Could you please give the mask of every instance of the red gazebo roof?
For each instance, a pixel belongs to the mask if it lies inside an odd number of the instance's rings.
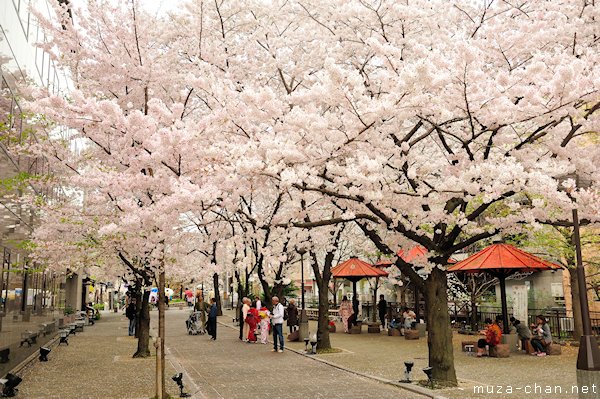
[[[464,272],[477,273],[484,272],[509,274],[519,272],[529,272],[547,270],[554,270],[561,269],[561,266],[555,264],[535,256],[508,244],[503,244],[494,244],[471,256],[455,264],[448,269],[449,272]]]
[[[337,265],[331,269],[332,277],[337,278],[355,279],[359,280],[363,278],[378,277],[384,277],[388,276],[388,273],[373,266],[355,257],[352,257],[346,261]]]

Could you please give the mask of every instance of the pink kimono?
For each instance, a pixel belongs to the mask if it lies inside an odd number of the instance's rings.
[[[348,324],[348,320],[353,313],[354,315],[354,313],[351,302],[348,300],[343,300],[340,304],[339,310],[339,314],[342,319],[342,320],[344,327],[345,332],[348,332],[349,327]]]
[[[264,307],[260,310],[259,314],[260,322],[260,331],[261,343],[263,344],[267,344],[268,342],[269,333],[270,327],[270,320],[269,316],[270,314],[269,310],[265,307]]]

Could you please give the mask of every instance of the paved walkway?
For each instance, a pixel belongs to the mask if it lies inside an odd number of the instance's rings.
[[[83,332],[69,337],[69,345],[53,346],[47,362],[34,361],[22,374],[23,380],[19,387],[18,397],[32,399],[109,398],[148,399],[154,394],[154,373],[155,357],[144,359],[134,359],[130,356],[135,352],[137,345],[135,338],[127,336],[127,320],[123,315],[105,312],[102,319],[93,326],[86,326]],[[174,367],[167,365],[168,376],[174,374]],[[169,389],[171,393],[176,393],[176,386]]]
[[[464,398],[529,398],[533,395],[524,393],[526,385],[535,388],[535,384],[543,389],[533,396],[537,398],[577,398],[576,394],[571,393],[572,388],[576,383],[576,360],[578,347],[563,347],[561,356],[535,357],[520,353],[513,354],[508,358],[476,358],[461,352],[460,343],[464,340],[475,340],[480,337],[459,335],[455,333],[453,343],[456,369],[459,382],[459,388],[434,390],[436,394],[455,399]],[[341,353],[317,355],[317,358],[323,359],[341,367],[376,377],[397,381],[403,378],[404,361],[414,361],[413,379],[424,380],[425,376],[421,369],[428,366],[428,351],[426,338],[415,340],[406,340],[402,337],[389,337],[385,331],[380,334],[368,334],[363,326],[363,333],[359,335],[351,335],[337,332],[331,335],[332,346],[341,349]],[[494,386],[494,394],[477,393],[477,385],[486,388]],[[291,348],[304,349],[304,343],[297,342],[288,344]],[[311,333],[316,331],[316,322],[311,321],[308,326]],[[547,386],[552,386],[552,393],[543,393]],[[513,393],[505,394],[508,386],[512,387]],[[559,394],[555,393],[555,386],[563,391]],[[339,323],[337,330],[344,331]],[[499,391],[498,386],[504,387]]]
[[[330,398],[334,399],[397,398],[418,398],[416,394],[354,375],[289,351],[282,353],[273,353],[271,345],[241,343],[238,337],[239,331],[219,324],[217,341],[211,341],[205,336],[188,336],[183,325],[188,312],[182,311],[168,314],[169,325],[167,329],[170,359],[177,365],[181,365],[187,372],[186,381],[193,381],[194,387],[187,390],[192,393],[199,392],[194,397],[203,398],[249,399],[278,398],[295,399]],[[227,323],[232,318],[225,316],[221,319]]]
[[[271,353],[271,345],[245,344],[238,340],[238,332],[222,325],[218,326],[218,340],[214,342],[209,340],[207,336],[188,336],[184,325],[188,315],[188,310],[171,310],[166,313],[167,325],[167,388],[171,395],[178,396],[178,389],[170,377],[177,371],[184,371],[185,390],[193,394],[193,398],[257,399],[266,397],[291,399],[334,398],[358,399],[369,398],[417,398],[416,394],[391,386],[372,381],[318,362],[289,351],[282,353]],[[94,326],[86,327],[84,332],[71,337],[68,346],[53,347],[47,363],[35,361],[30,367],[22,372],[23,381],[19,387],[18,397],[31,399],[110,398],[151,398],[154,391],[154,370],[155,358],[145,359],[132,359],[131,355],[135,351],[136,341],[127,336],[127,320],[120,314],[104,313],[103,319]],[[155,310],[151,316],[155,327],[157,314]],[[223,317],[224,322],[232,319]]]

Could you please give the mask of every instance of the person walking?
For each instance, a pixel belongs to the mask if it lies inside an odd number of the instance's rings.
[[[136,299],[132,297],[130,299],[126,309],[126,316],[129,320],[128,335],[130,336],[134,336],[135,334],[136,320]]]
[[[282,330],[284,318],[284,309],[283,305],[279,302],[279,298],[276,296],[272,297],[273,311],[271,318],[271,322],[273,326],[273,337],[274,347],[273,352],[277,352],[282,353],[284,349],[284,339]],[[278,339],[279,341],[279,350],[278,347]]]
[[[211,305],[208,317],[208,334],[212,337],[209,339],[213,340],[216,340],[217,336],[217,310],[216,299],[212,297],[210,301]]]
[[[242,320],[239,322],[243,324],[242,336],[241,339],[243,342],[247,342],[248,340],[247,338],[249,333],[250,327],[246,320],[250,309],[250,299],[246,297],[245,296],[242,300],[243,305],[242,308]]]
[[[386,327],[386,322],[387,306],[387,302],[384,298],[384,294],[380,294],[380,299],[377,305],[378,309],[379,317],[381,321],[382,327],[384,330]]]
[[[194,305],[194,310],[200,313],[201,332],[207,332],[207,314],[211,307],[203,300],[203,296],[201,291],[197,291],[196,296],[196,301]]]
[[[289,328],[290,334],[297,329],[298,324],[298,309],[296,305],[295,304],[295,299],[290,299],[289,304],[287,308],[287,325]]]
[[[185,297],[188,308],[193,306],[193,300],[194,296],[192,291],[188,288],[186,288],[184,292]]]
[[[349,331],[349,318],[354,314],[353,310],[352,305],[348,299],[347,296],[344,295],[339,308],[339,314],[342,319],[342,321],[344,326],[344,330],[347,334]]]

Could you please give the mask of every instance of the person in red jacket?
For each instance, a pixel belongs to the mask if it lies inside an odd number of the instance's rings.
[[[498,345],[501,341],[502,332],[500,327],[498,323],[498,319],[493,323],[491,319],[487,318],[485,321],[488,326],[484,333],[485,333],[485,339],[483,338],[478,341],[477,357],[483,356],[485,350],[490,348]],[[489,355],[489,351],[487,354]]]

